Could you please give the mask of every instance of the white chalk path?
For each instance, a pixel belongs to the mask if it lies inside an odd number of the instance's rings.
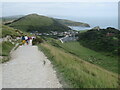
[[[20,46],[17,50],[12,53],[12,57],[10,61],[6,63],[2,64],[2,87],[5,88],[62,88],[62,86],[59,82],[58,78],[56,76],[56,72],[53,70],[52,65],[45,55],[40,51],[39,51],[37,46],[33,46],[27,45],[29,46],[25,45],[27,46]]]

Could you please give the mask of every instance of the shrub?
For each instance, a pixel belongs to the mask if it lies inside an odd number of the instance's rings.
[[[34,38],[32,42],[33,45],[36,45],[42,43],[43,41],[41,38],[37,37],[38,38]]]

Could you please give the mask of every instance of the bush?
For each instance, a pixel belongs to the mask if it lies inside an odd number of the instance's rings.
[[[120,31],[116,29],[110,28],[106,28],[108,29],[93,30],[88,30],[87,32],[81,33],[79,35],[79,42],[84,46],[88,48],[92,49],[96,51],[109,52],[113,53],[111,54],[116,54],[116,56],[119,52],[119,49],[118,51],[120,44],[118,41],[120,40],[119,35],[120,37]]]
[[[38,37],[34,39],[33,38],[32,44],[35,45],[42,43],[44,41],[40,38]]]

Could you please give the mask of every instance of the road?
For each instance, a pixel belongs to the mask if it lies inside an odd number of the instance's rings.
[[[62,88],[62,85],[60,84],[58,79],[56,75],[56,71],[53,68],[51,63],[44,54],[40,51],[39,51],[37,46],[36,46],[24,45],[26,46],[21,46],[16,50],[12,53],[11,57],[12,57],[10,61],[6,63],[2,64],[2,87],[5,88]]]

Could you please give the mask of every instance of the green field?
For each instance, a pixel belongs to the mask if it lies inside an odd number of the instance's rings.
[[[108,70],[113,72],[118,73],[118,57],[116,56],[108,56],[107,53],[100,53],[84,47],[82,45],[81,46],[79,42],[71,42],[63,43],[63,44],[59,42],[51,42],[51,44],[55,46],[65,50],[67,52],[77,56],[82,59],[87,61],[93,64],[99,65],[101,67]]]
[[[79,46],[79,49],[78,46],[79,44],[76,42],[66,43],[62,45],[58,45],[59,42],[58,40],[58,43],[53,43],[53,40],[51,40],[52,42],[47,43],[43,43],[40,45],[39,46],[40,49],[44,51],[44,52],[48,58],[49,59],[50,59],[54,66],[58,70],[58,74],[63,76],[64,80],[69,86],[69,87],[80,88],[117,88],[118,86],[118,78],[117,74],[110,72],[104,69],[99,67],[99,66],[89,63],[82,59],[84,56],[85,52],[87,56],[88,56],[87,50],[86,48],[86,52],[83,47]],[[81,52],[76,50],[78,50],[81,48],[82,56],[82,58],[80,58],[80,53]],[[92,55],[91,51],[88,52]],[[79,52],[79,54],[77,55],[76,55],[78,52]],[[76,52],[76,54],[73,53],[74,52]],[[94,51],[93,54],[95,54]],[[64,84],[63,86],[65,87]],[[74,46],[71,46],[72,45]],[[71,53],[68,53],[69,52]]]
[[[118,70],[118,58],[120,57],[116,56],[112,55],[112,56],[105,52],[97,52],[95,51],[82,46],[79,42],[76,41],[74,42],[61,43],[60,41],[53,39],[47,38],[49,44],[50,44],[65,51],[65,52],[70,53],[77,56],[78,57],[93,64],[100,66],[100,67],[105,69],[109,71],[116,72],[114,73],[119,73]]]

